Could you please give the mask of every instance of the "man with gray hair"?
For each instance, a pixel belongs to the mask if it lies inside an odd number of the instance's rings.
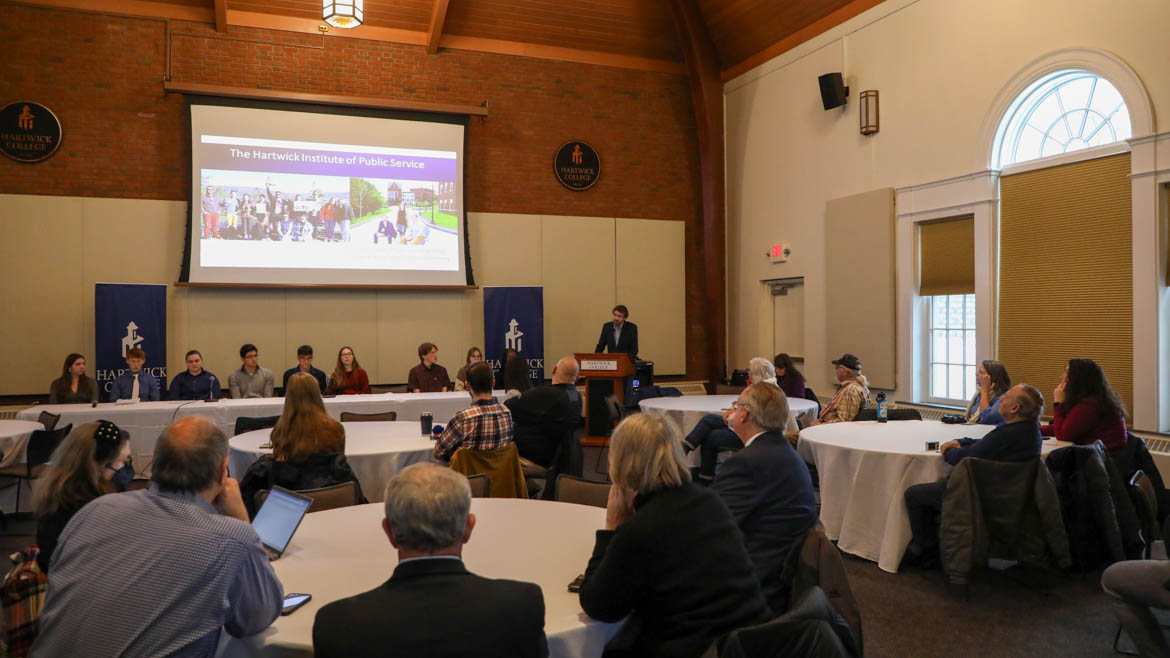
[[[969,457],[998,461],[1019,462],[1038,458],[1041,453],[1042,437],[1039,430],[1038,417],[1044,405],[1043,395],[1034,387],[1027,384],[1018,384],[1010,389],[1002,396],[999,409],[1006,423],[989,432],[981,439],[962,438],[939,446],[943,459],[952,466]],[[904,496],[912,532],[912,539],[904,559],[908,565],[932,568],[939,564],[938,547],[939,517],[941,513],[943,496],[950,477],[935,482],[915,485],[907,489]]]
[[[405,468],[388,483],[385,494],[385,518],[380,523],[392,546],[398,550],[398,564],[391,578],[376,589],[325,605],[318,611],[313,628],[314,653],[318,658],[371,656],[486,657],[544,657],[549,654],[544,629],[544,601],[537,584],[483,578],[468,571],[461,561],[462,547],[469,541],[477,520],[471,512],[470,488],[465,476],[433,463],[420,463]]]
[[[260,541],[249,523],[237,481],[227,476],[228,438],[206,418],[188,416],[169,425],[156,442],[151,489],[100,496],[81,509],[66,527],[52,556],[45,607],[39,619],[40,631],[31,656],[91,655],[96,656],[214,656],[222,628],[237,638],[267,629],[280,613],[283,592]]]

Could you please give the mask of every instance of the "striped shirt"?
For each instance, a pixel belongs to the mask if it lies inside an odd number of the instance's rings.
[[[222,627],[236,638],[256,633],[268,627],[280,614],[283,591],[254,530],[245,522],[218,514],[214,507],[195,493],[160,492],[154,485],[148,490],[102,496],[82,508],[67,525],[52,556],[45,606],[39,620],[39,636],[31,651],[33,658],[75,655],[102,656],[214,656]]]
[[[448,424],[435,446],[434,457],[448,461],[456,450],[463,447],[473,450],[492,450],[512,443],[514,426],[510,410],[493,398],[486,400],[476,400],[469,408],[459,412]]]

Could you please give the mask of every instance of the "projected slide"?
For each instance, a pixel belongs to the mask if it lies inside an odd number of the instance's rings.
[[[196,109],[193,105],[193,187],[190,268],[192,281],[291,284],[332,284],[445,285],[465,283],[461,171],[462,125],[439,124],[434,138],[413,128],[423,122],[238,108],[213,107],[209,111],[291,115],[328,120],[321,130],[305,129],[305,123],[284,132],[325,137],[366,136],[360,140],[330,141],[270,138],[274,128],[261,117],[248,136],[240,136],[239,124],[229,118],[235,129],[215,132],[213,124],[196,132]],[[338,122],[351,125],[338,131]],[[457,149],[438,148],[457,143]]]

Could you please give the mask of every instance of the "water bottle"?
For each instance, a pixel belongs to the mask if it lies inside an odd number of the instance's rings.
[[[888,405],[886,395],[884,392],[879,392],[877,396],[877,421],[880,423],[885,423],[888,419]]]

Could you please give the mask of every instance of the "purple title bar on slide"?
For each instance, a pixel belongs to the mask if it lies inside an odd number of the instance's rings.
[[[456,161],[454,157],[443,158],[282,148],[277,147],[210,144],[201,144],[201,168],[209,169],[302,174],[329,176],[452,182],[456,180]]]

